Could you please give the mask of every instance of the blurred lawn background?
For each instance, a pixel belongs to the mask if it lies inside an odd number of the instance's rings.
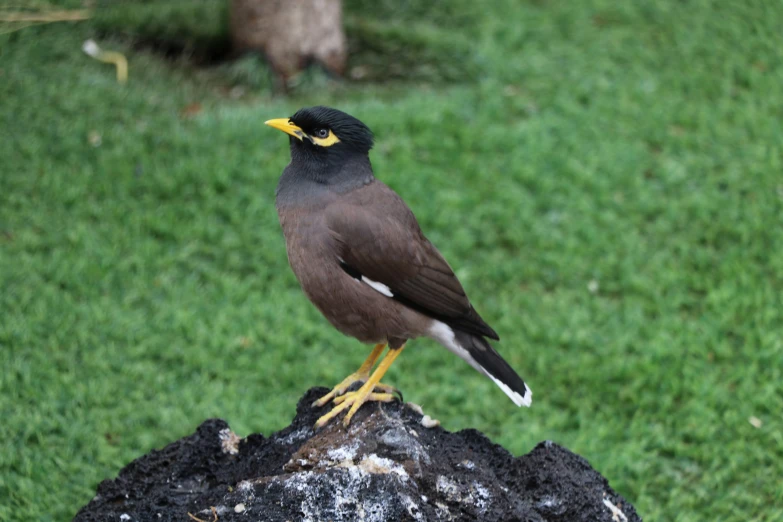
[[[430,341],[416,341],[386,378],[452,431],[474,426],[517,455],[551,438],[587,458],[649,521],[783,521],[783,229],[783,4],[779,2],[558,0],[475,2],[344,0],[354,81],[335,82],[319,71],[306,72],[289,99],[274,94],[265,64],[255,57],[221,62],[228,45],[225,1],[99,2],[88,22],[34,26],[0,36],[0,520],[67,520],[91,498],[100,479],[113,477],[128,461],[190,433],[206,417],[224,417],[240,435],[273,432],[289,424],[297,400],[310,385],[332,386],[359,365],[369,349],[336,333],[307,301],[289,269],[273,203],[277,179],[288,158],[287,140],[262,122],[317,103],[339,107],[368,123],[378,137],[372,159],[378,176],[406,198],[427,234],[451,262],[478,308],[504,339],[498,348],[535,391],[532,409],[519,410],[487,379]],[[127,54],[131,81],[118,86],[111,67],[85,57],[80,46],[88,38]]]

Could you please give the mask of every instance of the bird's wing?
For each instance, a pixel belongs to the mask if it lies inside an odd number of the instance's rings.
[[[498,339],[496,332],[474,310],[461,284],[444,258],[422,233],[412,213],[400,198],[383,184],[371,198],[354,201],[345,200],[326,209],[326,223],[335,241],[337,260],[348,274],[363,281],[382,293],[426,315],[442,321],[465,332]]]

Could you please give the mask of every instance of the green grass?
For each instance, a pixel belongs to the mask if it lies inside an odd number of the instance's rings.
[[[451,262],[478,308],[504,339],[498,348],[534,389],[534,407],[520,411],[488,380],[430,341],[414,342],[387,377],[449,430],[477,427],[517,455],[550,438],[585,456],[649,521],[770,521],[783,519],[783,139],[783,48],[780,44],[783,5],[760,1],[616,2],[607,0],[500,2],[477,9],[476,2],[452,2],[441,13],[410,1],[395,11],[392,2],[346,1],[353,38],[408,38],[429,62],[407,82],[339,84],[317,74],[307,75],[291,99],[280,98],[264,88],[264,69],[253,59],[201,70],[130,47],[128,39],[100,39],[104,46],[125,50],[130,60],[130,83],[118,87],[111,68],[83,56],[80,43],[124,20],[46,25],[0,36],[0,495],[0,520],[67,520],[93,496],[96,485],[134,458],[192,432],[205,417],[222,416],[241,434],[272,432],[288,424],[297,399],[310,385],[332,385],[360,364],[368,349],[334,331],[304,297],[289,269],[273,203],[274,188],[288,155],[285,138],[261,123],[311,104],[335,105],[365,120],[376,132],[379,144],[371,156],[378,176],[406,198],[430,238]],[[384,40],[353,63],[384,64],[397,45]],[[170,26],[186,31],[210,26],[180,19]],[[181,110],[196,102],[201,112],[187,117]]]

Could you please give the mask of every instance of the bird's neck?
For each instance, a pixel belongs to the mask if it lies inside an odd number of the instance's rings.
[[[291,162],[284,171],[280,179],[276,192],[277,205],[291,204],[296,205],[313,198],[330,193],[345,193],[366,186],[375,180],[368,155],[357,155],[344,156],[338,160],[331,158],[322,158],[304,157],[292,154]]]

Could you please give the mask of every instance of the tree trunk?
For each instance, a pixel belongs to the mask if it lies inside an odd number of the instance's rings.
[[[230,0],[230,28],[235,49],[239,51],[255,51],[263,53],[284,83],[307,66],[309,62],[316,61],[335,74],[342,75],[345,69],[347,54],[345,37],[342,24],[342,0]]]

